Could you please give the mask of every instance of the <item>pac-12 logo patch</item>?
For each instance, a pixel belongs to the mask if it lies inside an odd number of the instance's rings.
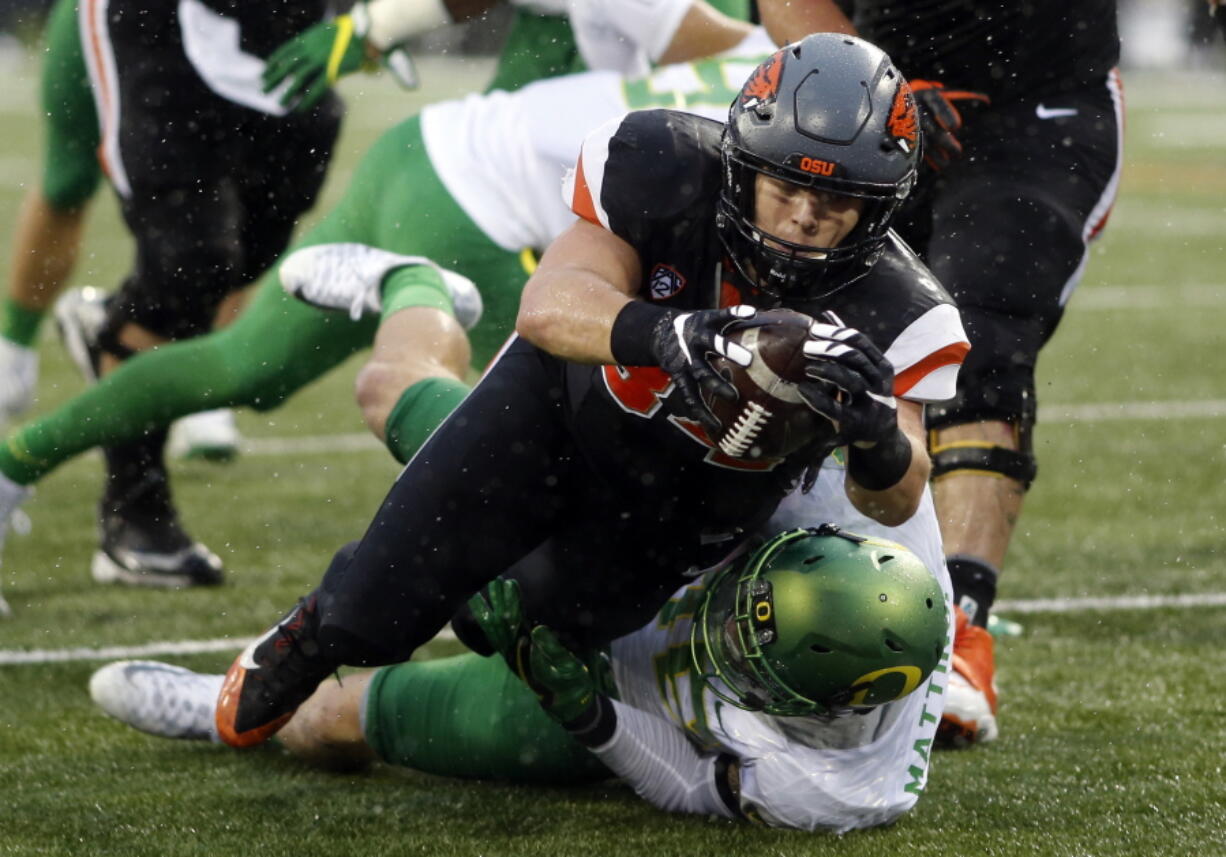
[[[657,300],[670,298],[682,290],[686,284],[685,278],[673,267],[663,263],[658,263],[652,270],[649,280],[649,286],[651,297]]]

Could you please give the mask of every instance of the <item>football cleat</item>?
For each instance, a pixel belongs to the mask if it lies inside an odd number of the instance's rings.
[[[100,516],[101,545],[91,561],[91,573],[95,581],[102,583],[118,583],[140,586],[170,588],[219,585],[224,581],[223,565],[220,559],[204,545],[191,539],[183,530],[172,508],[164,514],[155,516],[103,512]]]
[[[98,345],[98,337],[105,323],[107,294],[98,288],[88,286],[68,290],[56,301],[53,311],[61,338],[73,362],[87,381],[96,382],[99,376],[101,350]]]
[[[962,748],[995,740],[999,734],[996,720],[997,704],[997,692],[994,673],[994,645],[992,636],[984,628],[971,624],[961,608],[955,607],[956,617],[952,664],[946,695],[944,711],[937,735],[938,743],[948,747]]]
[[[226,409],[216,409],[186,416],[175,422],[170,429],[167,450],[175,458],[190,459],[195,458],[219,462],[232,461],[239,453],[242,439],[237,427],[233,411]]]
[[[140,731],[161,737],[194,740],[217,740],[214,726],[216,702],[224,676],[200,674],[181,667],[150,661],[119,661],[103,667],[92,675],[89,684],[90,697],[108,715]]]
[[[20,345],[0,336],[0,426],[13,421],[30,409],[33,402],[38,373],[38,353],[33,349]]]
[[[302,601],[280,622],[246,648],[233,663],[226,675],[217,700],[215,721],[217,734],[222,742],[232,747],[243,748],[260,744],[277,732],[336,666],[324,657],[316,637],[318,622],[316,595],[312,595]]]
[[[0,472],[0,557],[2,557],[4,541],[11,523],[21,514],[19,507],[31,492],[30,488],[14,482]],[[0,592],[0,618],[8,618],[12,613],[10,606]]]
[[[483,310],[482,300],[474,283],[466,277],[438,266],[426,257],[401,255],[360,243],[333,243],[306,247],[292,252],[281,264],[279,274],[283,287],[289,294],[311,305],[326,309],[347,311],[353,321],[382,311],[381,287],[385,277],[397,268],[418,265],[430,265],[440,273],[452,303],[456,319],[466,331],[477,325]]]

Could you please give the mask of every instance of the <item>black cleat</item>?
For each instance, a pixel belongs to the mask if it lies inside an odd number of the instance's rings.
[[[141,586],[172,588],[220,585],[224,580],[222,561],[209,548],[184,533],[174,512],[155,517],[104,511],[100,517],[101,545],[91,561],[91,574],[98,583],[118,583]]]
[[[231,747],[244,748],[260,744],[277,732],[337,666],[324,657],[317,639],[318,620],[316,596],[312,595],[302,601],[280,622],[246,648],[236,659],[225,676],[218,699],[215,716],[215,726],[220,740]]]

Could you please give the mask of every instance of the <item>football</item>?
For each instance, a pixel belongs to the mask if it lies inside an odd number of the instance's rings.
[[[713,357],[712,364],[736,389],[738,398],[729,401],[710,395],[706,402],[722,425],[716,444],[725,454],[739,459],[760,460],[780,459],[815,440],[834,438],[835,428],[829,421],[809,408],[797,392],[797,383],[804,380],[806,360],[803,349],[812,320],[809,316],[787,309],[759,311],[749,325],[728,333],[728,339],[746,348],[754,356],[748,367],[742,367],[725,358]]]

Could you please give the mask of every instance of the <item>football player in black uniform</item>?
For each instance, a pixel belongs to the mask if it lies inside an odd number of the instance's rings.
[[[210,330],[222,300],[252,281],[284,251],[298,217],[311,207],[323,181],[343,110],[331,93],[308,113],[290,113],[275,94],[263,93],[263,59],[287,39],[324,17],[325,0],[185,0],[176,4],[143,0],[92,0],[79,3],[80,32],[100,127],[99,159],[119,198],[123,216],[136,244],[131,272],[105,307],[74,295],[56,308],[57,319],[76,362],[91,379],[108,372],[133,353]],[[163,457],[166,430],[152,427],[143,439],[105,450],[108,476],[99,511],[101,544],[91,566],[95,579],[158,586],[217,584],[223,578],[220,559],[184,532],[172,504]]]
[[[915,194],[895,225],[900,235],[913,246],[959,305],[973,348],[960,375],[955,399],[926,409],[936,504],[956,599],[962,609],[942,738],[959,746],[997,736],[993,641],[985,631],[1000,569],[1029,485],[1038,472],[1031,439],[1036,416],[1034,373],[1038,352],[1054,331],[1088,260],[1088,245],[1103,229],[1116,194],[1121,165],[1122,95],[1118,72],[1119,42],[1114,1],[1002,3],[997,0],[852,0],[850,21],[833,0],[761,0],[762,19],[778,43],[790,42],[816,30],[859,34],[887,51],[913,84],[920,108],[925,165]]]
[[[913,513],[930,475],[919,402],[949,398],[966,344],[953,304],[913,254],[888,229],[914,181],[917,163],[917,118],[910,88],[883,52],[857,39],[819,34],[775,54],[755,71],[733,104],[728,125],[666,110],[632,113],[591,133],[567,189],[579,220],[550,247],[523,293],[518,331],[469,396],[410,460],[362,540],[339,550],[317,590],[236,659],[221,690],[216,719],[221,739],[236,747],[267,739],[337,665],[399,663],[434,635],[474,591],[502,572],[520,579],[526,613],[587,647],[640,627],[687,576],[735,556],[788,492],[835,447],[848,446],[846,491],[857,508],[889,525]],[[783,304],[816,317],[805,351],[809,359],[801,396],[829,422],[804,448],[779,460],[741,460],[722,454],[710,439],[716,424],[703,396],[733,392],[708,361],[715,354],[746,365],[752,356],[724,337],[735,324],[752,324],[756,308]],[[460,613],[453,622],[465,643],[488,649],[471,619]]]

